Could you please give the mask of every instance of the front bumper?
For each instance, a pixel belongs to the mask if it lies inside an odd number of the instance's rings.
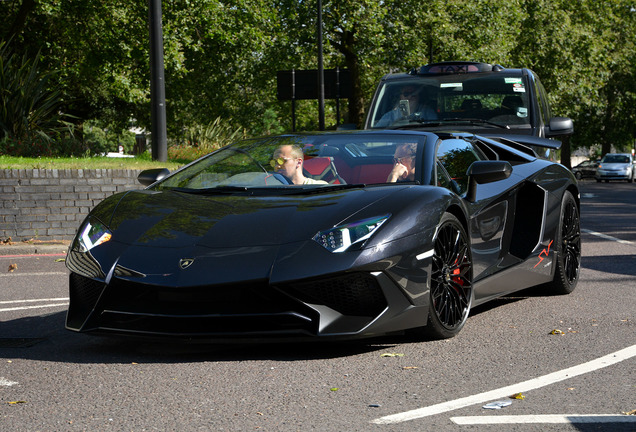
[[[630,180],[632,177],[632,173],[623,171],[606,171],[598,170],[595,176],[596,180]]]
[[[70,273],[70,303],[66,324],[67,329],[82,332],[147,337],[162,337],[191,340],[230,340],[240,341],[257,339],[306,338],[343,339],[376,336],[426,324],[427,306],[415,307],[392,277],[383,272],[364,272],[360,271],[333,276],[272,286],[266,280],[213,286],[183,287],[164,287],[148,285],[120,278],[113,278],[108,285],[101,281]]]

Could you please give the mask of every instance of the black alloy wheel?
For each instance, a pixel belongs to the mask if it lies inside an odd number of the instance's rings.
[[[428,336],[438,339],[443,339],[455,336],[463,327],[468,317],[473,297],[472,272],[472,261],[468,237],[462,225],[456,217],[447,212],[442,218],[435,238],[432,262],[429,314],[427,326],[423,329]]]
[[[553,292],[557,294],[569,294],[575,289],[579,276],[581,260],[581,242],[579,208],[572,194],[567,190],[563,196],[561,209],[560,226],[557,239],[556,258],[556,267],[554,280],[549,285]]]

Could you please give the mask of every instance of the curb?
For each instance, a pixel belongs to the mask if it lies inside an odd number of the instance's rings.
[[[30,255],[59,254],[66,254],[70,241],[54,241],[50,242],[43,242],[29,243],[25,242],[5,244],[0,244],[0,257],[5,256]]]

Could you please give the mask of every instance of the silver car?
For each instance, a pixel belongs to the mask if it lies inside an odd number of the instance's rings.
[[[595,177],[598,183],[602,180],[606,181],[613,180],[625,180],[629,182],[633,182],[636,174],[635,172],[636,168],[635,166],[636,162],[632,154],[626,153],[608,153],[602,159],[598,166]]]

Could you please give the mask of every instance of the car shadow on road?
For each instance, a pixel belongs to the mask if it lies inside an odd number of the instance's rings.
[[[631,255],[619,255],[597,256],[586,256],[582,258],[582,267],[593,270],[608,273],[609,268],[609,273],[618,275],[631,276],[636,276],[636,254]]]
[[[64,328],[66,312],[59,312],[46,315],[21,318],[15,320],[0,322],[0,358],[20,358],[30,360],[75,363],[98,363],[127,364],[135,362],[156,363],[171,363],[194,362],[250,360],[268,360],[291,361],[339,358],[388,349],[398,343],[404,342],[400,337],[388,339],[372,339],[337,342],[320,342],[316,341],[304,343],[291,342],[216,344],[218,343],[173,343],[162,340],[155,341],[110,337],[102,337],[71,332]]]

